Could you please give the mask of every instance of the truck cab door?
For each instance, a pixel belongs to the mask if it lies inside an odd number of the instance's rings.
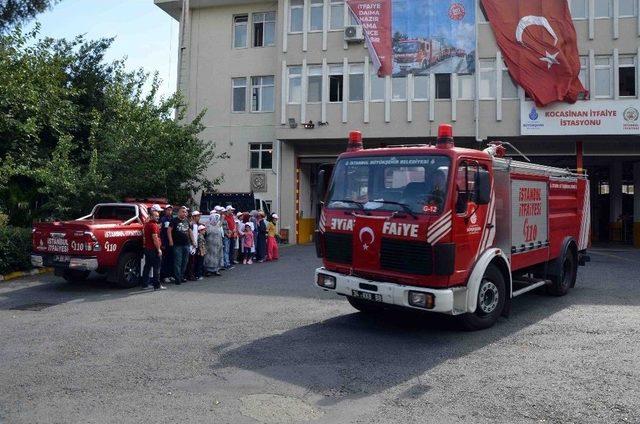
[[[488,236],[487,223],[489,216],[489,206],[491,194],[490,183],[490,177],[487,164],[481,163],[476,160],[461,159],[458,163],[453,181],[453,198],[454,202],[453,225],[453,238],[456,248],[455,270],[452,279],[452,283],[461,283],[465,281],[478,257],[487,246],[485,240]]]

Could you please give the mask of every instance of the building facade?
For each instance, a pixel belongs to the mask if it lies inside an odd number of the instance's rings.
[[[458,145],[481,148],[487,140],[507,140],[536,162],[576,169],[576,153],[581,149],[591,182],[593,235],[595,241],[612,241],[640,245],[640,131],[602,133],[579,131],[570,126],[552,135],[525,135],[524,121],[539,116],[525,94],[510,78],[490,26],[476,4],[476,74],[451,74],[407,75],[403,78],[377,77],[365,43],[346,43],[344,27],[356,23],[343,0],[279,0],[275,1],[227,0],[154,0],[156,5],[180,22],[180,55],[177,87],[187,98],[190,118],[206,109],[204,138],[216,143],[217,150],[229,153],[230,159],[211,165],[211,176],[224,176],[220,192],[253,192],[281,216],[281,227],[288,233],[290,243],[311,241],[319,204],[316,176],[319,169],[330,166],[345,148],[349,130],[362,130],[366,147],[432,142],[440,122],[452,123]],[[577,102],[609,110],[624,105],[625,118],[635,123],[631,110],[640,110],[638,58],[640,54],[640,0],[569,0],[577,35],[583,84],[591,93],[591,99]],[[571,106],[557,105],[560,111]]]

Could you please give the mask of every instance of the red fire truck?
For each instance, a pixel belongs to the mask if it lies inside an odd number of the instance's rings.
[[[165,208],[167,199],[150,199],[140,202],[133,200],[123,203],[103,203],[95,205],[90,214],[72,221],[36,223],[33,228],[31,263],[37,267],[53,267],[56,274],[70,281],[81,281],[86,279],[92,271],[106,274],[108,280],[124,288],[130,288],[139,284],[140,268],[142,256],[142,247],[143,225],[148,216],[148,210],[154,202]]]
[[[505,148],[497,142],[483,151],[454,147],[451,125],[441,125],[436,145],[402,146],[363,150],[361,134],[357,131],[350,134],[348,151],[340,155],[334,169],[319,220],[316,246],[324,266],[316,270],[315,286],[344,296],[358,310],[372,313],[392,306],[457,315],[465,329],[474,330],[491,327],[501,314],[508,315],[512,298],[542,286],[551,295],[562,296],[575,285],[578,266],[588,261],[587,252],[590,224],[589,185],[586,174],[563,169],[522,162],[504,157]]]

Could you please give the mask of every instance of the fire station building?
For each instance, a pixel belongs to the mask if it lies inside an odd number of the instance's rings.
[[[476,52],[474,73],[408,73],[404,77],[378,76],[357,20],[351,14],[344,0],[154,0],[155,4],[180,23],[178,89],[186,96],[190,119],[205,109],[203,138],[215,142],[217,151],[227,153],[231,158],[211,165],[211,177],[223,175],[220,192],[252,192],[280,215],[280,224],[293,244],[312,241],[320,197],[316,181],[318,169],[329,169],[346,146],[349,130],[362,130],[365,147],[405,144],[422,144],[434,141],[439,122],[453,124],[456,144],[468,147],[485,147],[486,141],[501,140],[510,142],[534,162],[575,169],[580,155],[591,180],[592,238],[596,241],[640,245],[640,70],[637,63],[640,52],[640,0],[568,0],[576,30],[581,64],[580,79],[591,94],[590,99],[538,108],[510,78],[491,28],[477,2],[475,13]]]

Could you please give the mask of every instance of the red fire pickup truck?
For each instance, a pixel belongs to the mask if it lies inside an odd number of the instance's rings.
[[[142,255],[143,225],[148,216],[148,209],[153,204],[148,201],[138,202],[121,203],[103,203],[95,205],[90,214],[72,221],[38,223],[33,226],[31,263],[36,267],[53,267],[56,275],[64,277],[68,281],[81,281],[86,279],[92,270],[107,275],[108,281],[115,282],[119,287],[128,288],[136,286],[139,282]],[[157,203],[162,207],[166,206],[166,201]]]

